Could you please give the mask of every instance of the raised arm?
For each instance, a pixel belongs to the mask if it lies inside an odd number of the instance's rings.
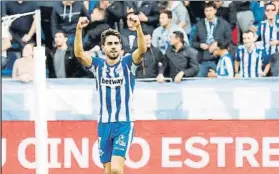
[[[86,67],[90,67],[92,63],[92,60],[90,55],[85,52],[83,48],[82,35],[82,29],[88,25],[89,23],[89,19],[88,21],[87,17],[80,17],[77,26],[76,31],[76,35],[74,45],[74,51],[75,55],[80,62]]]
[[[142,60],[144,54],[145,54],[147,50],[146,41],[145,43],[144,33],[143,33],[141,25],[139,19],[137,15],[134,15],[130,20],[134,21],[133,22],[133,24],[137,29],[137,36],[138,48],[134,51],[132,55],[133,59],[133,62],[136,64],[140,64]]]

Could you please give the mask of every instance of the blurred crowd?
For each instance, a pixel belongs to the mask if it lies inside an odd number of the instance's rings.
[[[104,58],[100,36],[103,31],[110,28],[116,29],[121,33],[122,49],[121,55],[125,56],[132,53],[137,47],[137,37],[136,28],[130,23],[129,16],[135,14],[139,16],[148,49],[141,64],[136,73],[136,78],[150,78],[155,79],[159,82],[164,82],[167,76],[177,82],[186,77],[235,78],[253,78],[273,76],[279,76],[279,1],[112,1],[103,0],[99,1],[45,1],[41,2],[29,1],[1,1],[2,17],[30,12],[40,8],[41,12],[42,41],[46,49],[46,68],[48,78],[94,78],[92,73],[87,70],[77,60],[73,51],[76,27],[79,17],[87,17],[91,23],[86,27],[83,33],[84,48],[89,55]],[[28,82],[33,80],[33,66],[34,48],[36,44],[36,27],[33,14],[19,18],[10,23],[2,19],[2,49],[1,64],[2,77],[11,75],[13,79]],[[4,74],[8,69],[12,69],[10,73]]]

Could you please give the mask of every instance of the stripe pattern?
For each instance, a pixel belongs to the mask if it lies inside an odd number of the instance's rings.
[[[89,70],[95,75],[97,91],[99,92],[98,98],[99,104],[98,108],[100,108],[98,114],[99,118],[99,122],[105,123],[112,122],[126,122],[135,121],[131,113],[131,108],[133,97],[133,93],[135,85],[135,72],[138,66],[134,64],[132,59],[132,55],[128,55],[122,58],[119,62],[112,66],[107,64],[105,60],[101,58],[93,57],[92,60],[92,65]]]

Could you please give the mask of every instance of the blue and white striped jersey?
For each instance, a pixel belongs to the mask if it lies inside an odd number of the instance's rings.
[[[236,53],[235,60],[240,61],[240,73],[239,71],[240,77],[249,78],[259,77],[259,76],[262,71],[262,58],[263,50],[259,48],[254,47],[254,49],[249,53],[244,45],[239,45],[236,51]]]
[[[259,24],[257,30],[257,36],[261,37],[262,46],[265,50],[267,54],[267,55],[271,55],[279,51],[279,46],[272,46],[268,43],[273,40],[279,40],[279,21],[277,18],[275,22],[273,25],[270,25],[268,21],[266,20],[265,20],[260,23]]]
[[[105,59],[93,57],[92,60],[92,65],[89,70],[94,73],[96,80],[96,86],[99,93],[98,98],[98,104],[100,109],[98,113],[99,117],[98,122],[106,123],[111,122],[127,122],[134,121],[133,115],[131,113],[131,105],[133,98],[133,94],[135,83],[135,71],[138,66],[134,64],[132,59],[132,55],[127,55],[129,56],[122,57],[120,61],[116,64],[112,66],[107,64]]]
[[[218,62],[216,70],[217,76],[218,78],[229,77],[234,77],[233,61],[232,57],[228,52],[227,54],[221,57],[220,58]]]

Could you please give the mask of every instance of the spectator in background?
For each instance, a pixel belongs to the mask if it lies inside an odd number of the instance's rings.
[[[184,35],[184,40],[185,46],[190,44],[189,43],[188,37],[187,35],[183,29],[174,23],[173,24],[172,17],[172,12],[171,12],[167,10],[164,10],[160,12],[160,27],[156,28],[153,33],[152,38],[152,45],[157,48],[164,54],[165,54],[170,44],[170,37],[174,31],[181,31]]]
[[[170,76],[176,83],[180,83],[183,77],[194,77],[197,73],[199,68],[197,58],[198,52],[192,48],[188,46],[184,46],[184,35],[182,32],[178,31],[174,31],[171,37],[170,41],[171,47],[169,47],[164,57],[163,66],[161,66],[159,74],[157,77],[157,82],[161,83],[165,81],[164,76],[163,74],[167,67],[169,67],[170,75]]]
[[[268,55],[271,55],[279,51],[279,27],[279,21],[276,20],[277,10],[275,5],[271,3],[267,3],[264,8],[265,10],[265,12],[266,20],[262,21],[257,27],[257,31],[256,33],[258,38],[259,36],[263,47]]]
[[[17,59],[14,64],[13,66],[13,70],[12,77],[14,80],[18,80],[25,83],[29,82],[33,80],[34,72],[34,67],[33,69],[34,63],[33,55],[34,51],[34,45],[33,43],[29,43],[25,45],[22,52],[22,58]]]
[[[252,1],[250,4],[250,8],[253,13],[255,19],[254,24],[255,25],[257,25],[264,20],[265,20],[265,10],[264,8],[265,4],[269,2],[268,0],[263,0],[265,1]]]
[[[68,38],[68,43],[69,45],[73,45],[75,37],[75,32],[79,17],[84,16],[86,16],[90,21],[90,15],[87,11],[82,2],[74,1],[60,1],[55,3],[53,7],[51,24],[52,34],[53,38],[54,38],[57,31],[62,31],[67,34]]]
[[[107,14],[107,18],[106,20],[108,25],[110,25],[110,27],[119,31],[119,24],[121,17],[122,19],[124,15],[123,8],[123,1],[114,1],[104,0],[100,0],[99,3],[99,7],[105,10],[106,10]]]
[[[191,20],[192,25],[196,24],[197,22],[205,17],[204,13],[204,9],[205,1],[184,1],[184,4],[187,8],[190,13],[190,11],[192,12],[192,16],[193,18]]]
[[[12,44],[18,44],[20,51],[29,41],[32,42],[35,40],[34,35],[36,31],[36,26],[34,18],[36,16],[28,15],[27,16],[23,16],[17,19],[11,24],[10,29],[10,33],[12,37]],[[38,8],[35,2],[29,1],[7,1],[6,3],[6,7],[5,12],[6,10],[6,15],[12,15],[33,12]]]
[[[265,64],[268,64],[271,60],[271,75],[274,76],[278,76],[278,72],[279,50],[279,22],[277,18],[277,9],[276,4],[272,3],[265,3],[264,9],[265,13],[266,19],[259,24],[257,28],[257,37],[259,37],[261,41],[262,45],[262,46],[265,50],[266,54],[267,55],[263,57],[263,67],[268,66]]]
[[[158,70],[163,61],[163,56],[159,49],[156,48],[151,45],[152,41],[151,34],[149,34],[145,33],[145,42],[147,46],[147,51],[144,55],[141,65],[137,68],[136,74],[136,78],[156,78],[158,74],[159,71]]]
[[[221,17],[225,20],[230,24],[232,31],[236,26],[237,21],[236,14],[236,9],[233,3],[230,3],[228,7],[223,7],[224,1],[214,1],[215,4],[217,8],[216,16]]]
[[[67,41],[68,37],[66,35],[63,31],[58,31],[56,32],[54,42],[55,40],[55,49],[48,52],[47,57],[47,63],[49,71],[49,77],[52,78],[70,78],[85,77],[89,74],[87,70],[85,70],[78,60],[75,58],[74,51],[72,47],[67,45]]]
[[[184,6],[182,1],[173,1],[169,0],[167,10],[171,11],[172,13],[173,18],[173,22],[185,30],[186,34],[190,34],[191,30],[191,23],[189,14],[187,8]]]
[[[106,11],[103,9],[99,7],[95,7],[91,15],[91,22],[85,29],[85,33],[87,33],[86,38],[84,41],[85,43],[85,50],[89,50],[94,51],[94,49],[93,48],[97,46],[97,47],[100,46],[101,38],[101,33],[105,30],[110,28],[110,27],[106,22]]]
[[[149,32],[147,33],[152,33],[155,28],[156,28],[159,21],[159,7],[156,1],[125,1],[124,4],[124,16],[126,16],[130,13],[132,12],[138,15],[141,22],[141,23],[143,30]]]
[[[238,46],[236,53],[235,60],[235,77],[251,78],[260,77],[265,77],[269,71],[270,69],[270,64],[266,65],[263,72],[262,67],[262,59],[264,55],[265,54],[263,49],[257,47],[255,43],[256,38],[254,32],[249,30],[249,31],[243,33],[243,41],[244,45],[242,45]]]
[[[136,28],[130,20],[131,16],[135,15],[134,12],[131,12],[127,14],[126,20],[127,24],[127,28],[125,28],[119,33],[121,33],[122,47],[123,48],[125,52],[127,52],[131,53],[136,50],[138,46],[137,43],[137,35]]]
[[[224,44],[218,43],[217,48],[214,52],[214,56],[220,57],[217,66],[216,71],[209,68],[208,77],[213,78],[217,77],[218,78],[229,78],[234,77],[233,59],[228,50],[229,50],[229,43]]]
[[[83,3],[88,12],[91,14],[96,6],[99,5],[99,2],[94,0],[85,0],[87,1],[83,1]]]
[[[205,4],[204,12],[206,17],[205,19],[201,20],[197,23],[196,30],[195,34],[193,38],[192,46],[199,51],[199,57],[200,67],[199,72],[197,76],[200,77],[207,77],[209,69],[216,71],[216,68],[218,60],[215,56],[214,58],[213,51],[216,49],[219,42],[222,44],[226,45],[227,44],[232,43],[232,33],[231,28],[228,22],[221,18],[216,17],[216,14],[217,8],[213,1]]]
[[[250,9],[250,1],[233,1],[234,4],[236,8],[237,14],[237,21],[239,28],[239,33],[244,32],[249,30],[254,23],[255,19],[253,14],[251,10]],[[241,37],[240,37],[239,37],[239,41],[242,41]],[[239,34],[239,36],[240,36],[243,34]]]
[[[197,22],[197,20],[196,15],[195,17],[193,10],[195,9],[192,9],[190,5],[190,1],[184,1],[184,5],[186,8],[189,14],[190,21],[192,25],[192,28]]]

